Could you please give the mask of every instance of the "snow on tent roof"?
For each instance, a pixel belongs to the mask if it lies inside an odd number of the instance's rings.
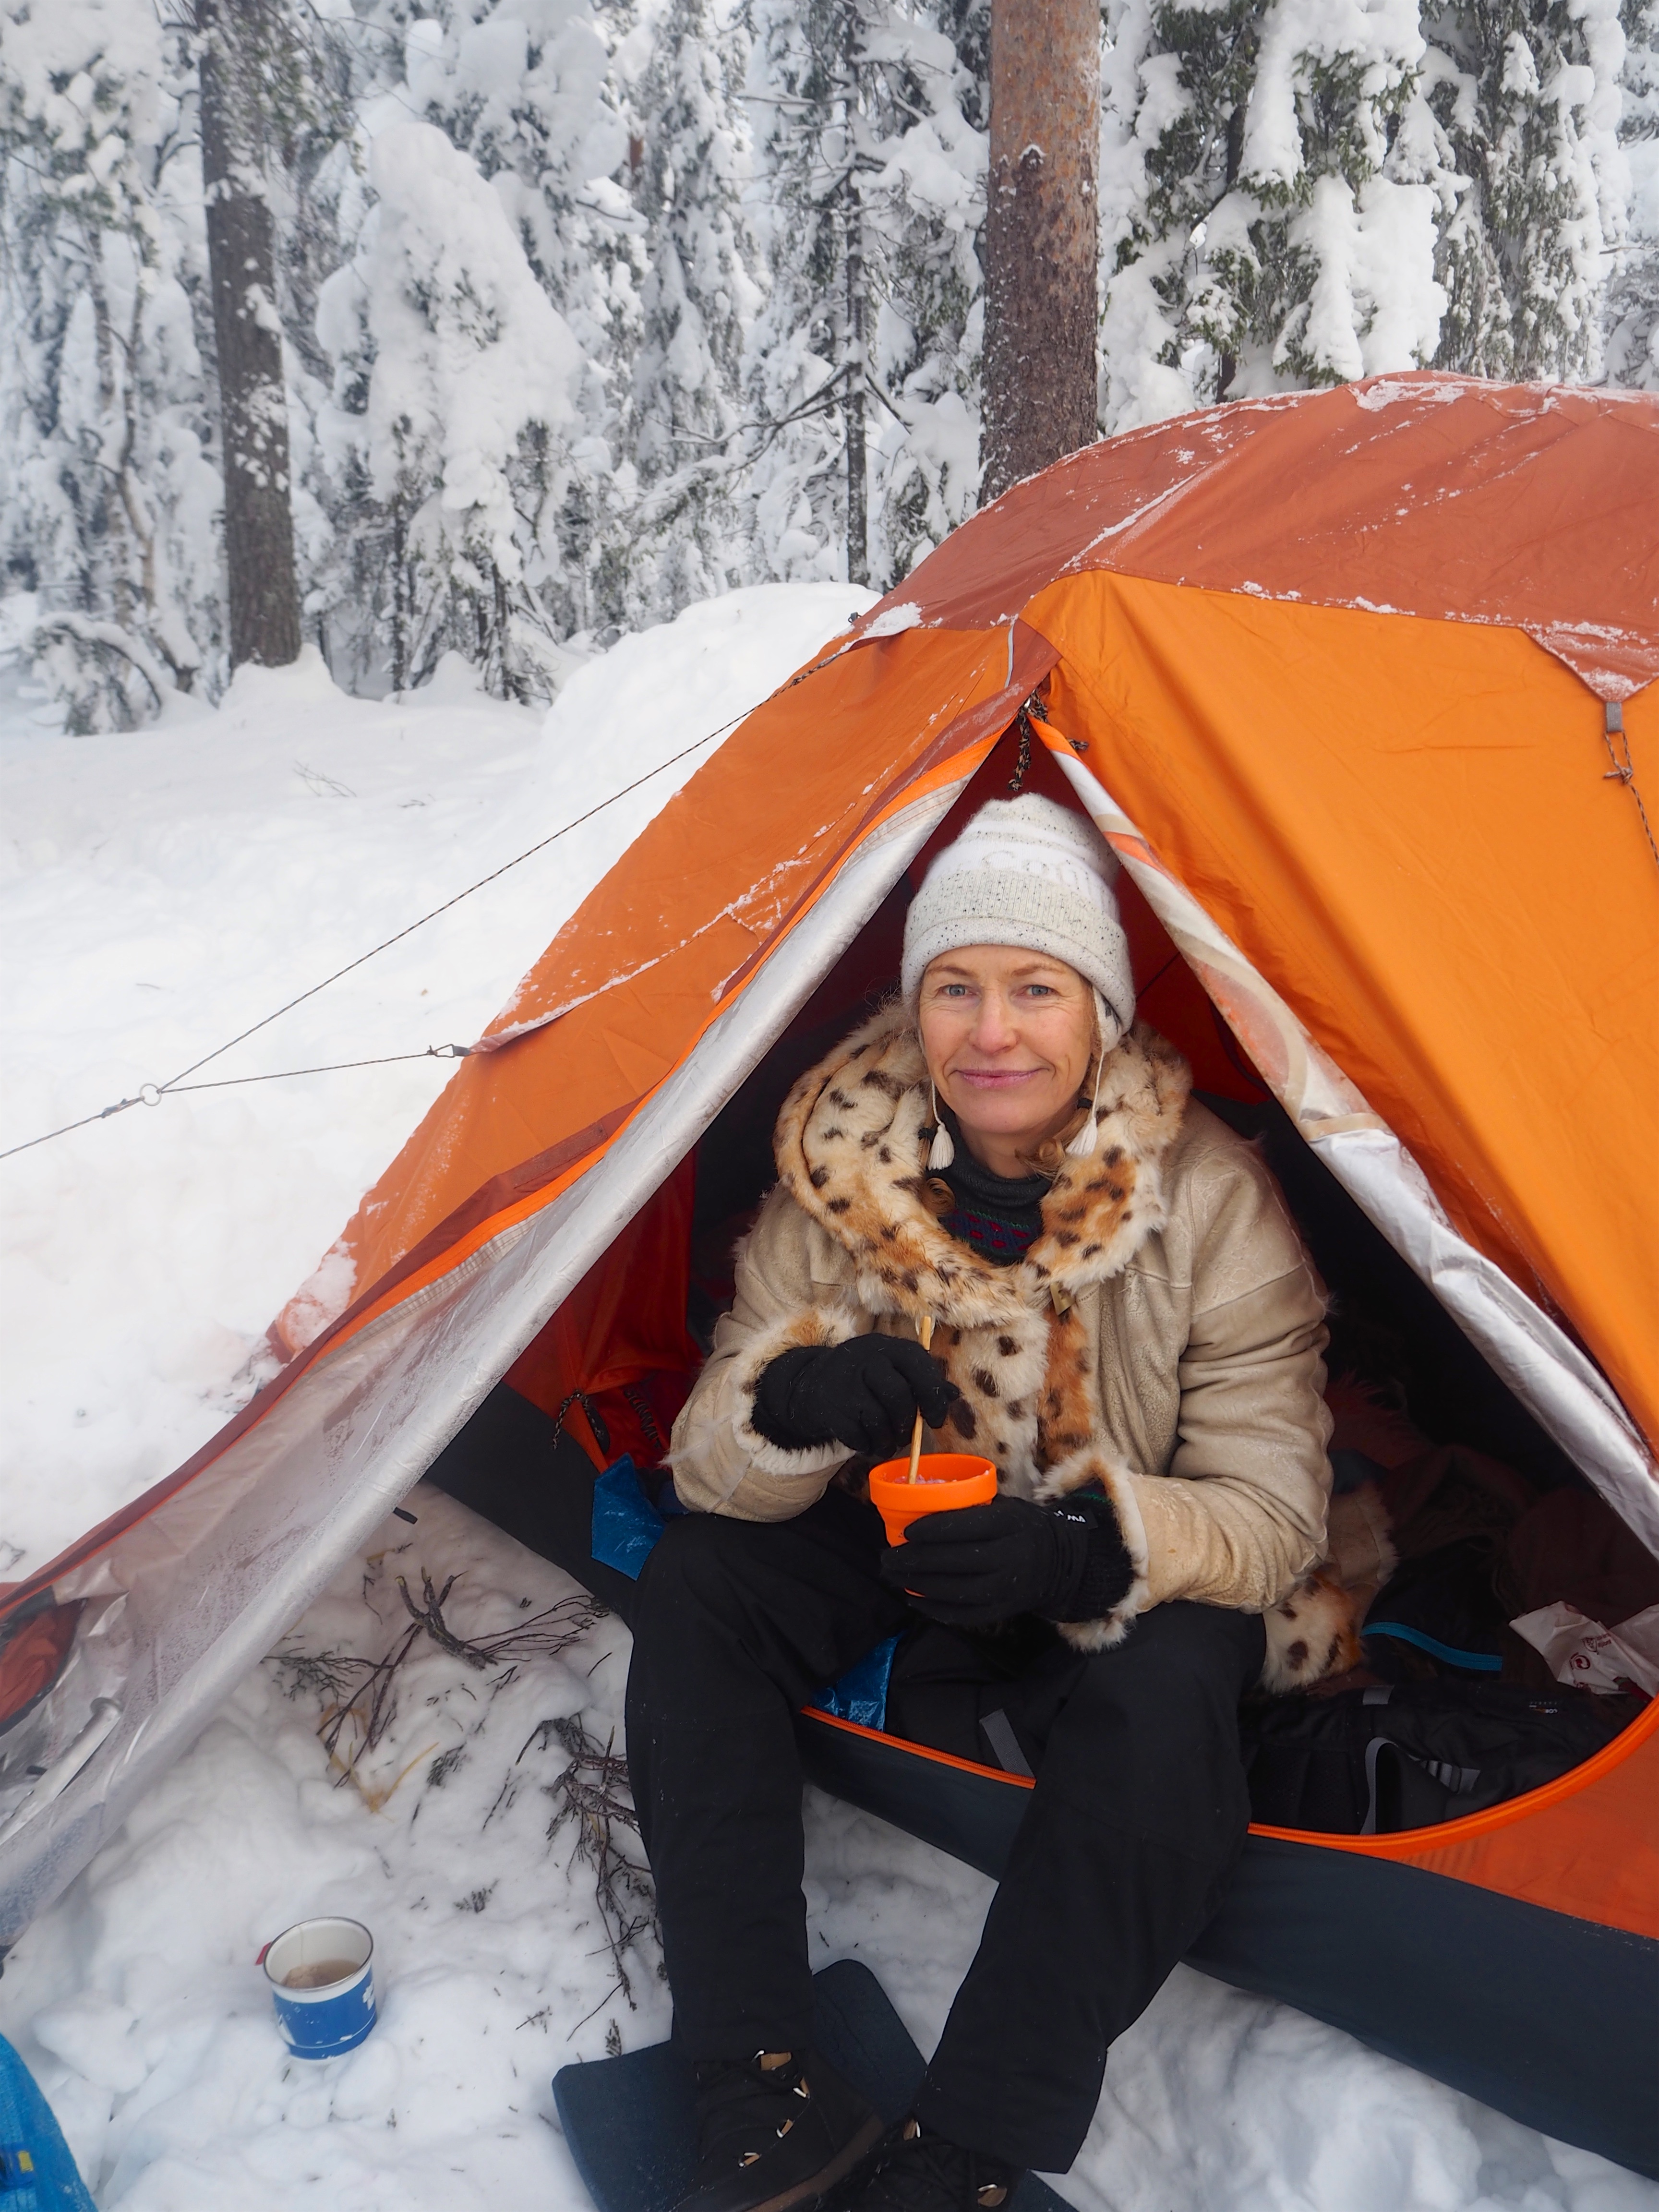
[[[1012,619],[1045,584],[1097,568],[1196,587],[1317,605],[1521,627],[1565,661],[1601,699],[1625,699],[1659,675],[1653,616],[1656,589],[1651,401],[1641,394],[1494,385],[1430,374],[1382,377],[1344,388],[1333,404],[1310,409],[1304,394],[1254,399],[1130,433],[1072,456],[964,526],[901,588],[928,626],[980,628]],[[885,601],[858,626],[860,635],[888,619]]]

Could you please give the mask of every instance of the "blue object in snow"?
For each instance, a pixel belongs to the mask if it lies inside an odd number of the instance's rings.
[[[93,2199],[82,2179],[48,2105],[21,2059],[3,2037],[0,2037],[0,2212],[96,2212]]]
[[[663,1490],[663,1506],[653,1504],[645,1493],[631,1455],[623,1455],[595,1481],[590,1534],[590,1556],[596,1561],[635,1581],[665,1528],[667,1519],[686,1513],[669,1486]],[[874,1649],[814,1700],[821,1711],[878,1730],[884,1727],[889,1681],[898,1638],[893,1636]]]

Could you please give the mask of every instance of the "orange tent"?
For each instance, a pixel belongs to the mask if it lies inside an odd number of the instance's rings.
[[[548,1410],[688,1364],[683,1309],[617,1299],[606,1259],[645,1208],[688,1205],[678,1164],[849,952],[1040,686],[1048,715],[1026,726],[1122,858],[1144,930],[1182,956],[1144,1008],[1194,1054],[1221,1059],[1209,1006],[1310,1146],[1556,1443],[1650,1548],[1658,1553],[1659,851],[1643,784],[1659,799],[1659,404],[1632,394],[1500,386],[1424,374],[1218,408],[1100,443],[1008,493],[748,718],[653,822],[556,938],[272,1331],[283,1371],[191,1462],[11,1595],[9,1604],[82,1607],[46,1774],[0,1832],[1,1941],[69,1879],[245,1667],[266,1650],[507,1371]],[[1606,1988],[1659,1936],[1658,1745],[1650,1714],[1562,1782],[1473,1819],[1384,1838],[1260,1837],[1260,1850],[1407,1875],[1468,1916],[1498,1905],[1588,1941]],[[1390,2048],[1389,2033],[1330,2000],[1322,2008]],[[1595,2132],[1544,2098],[1554,2133]]]

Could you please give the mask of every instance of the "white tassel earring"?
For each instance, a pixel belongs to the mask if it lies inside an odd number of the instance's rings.
[[[1108,1013],[1100,993],[1097,988],[1093,994],[1098,1042],[1096,1056],[1096,1071],[1091,1105],[1085,1123],[1064,1147],[1066,1154],[1073,1158],[1082,1159],[1093,1156],[1097,1146],[1098,1101],[1104,1064],[1109,1048],[1108,1041]]]
[[[939,1108],[936,1089],[930,1080],[930,1092],[933,1118],[936,1125],[935,1133],[929,1153],[927,1164],[930,1172],[939,1172],[947,1169],[954,1163],[955,1152],[954,1144]]]

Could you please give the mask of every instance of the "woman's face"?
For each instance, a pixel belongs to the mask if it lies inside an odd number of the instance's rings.
[[[939,1095],[951,1109],[975,1153],[999,1172],[1013,1172],[1001,1163],[1058,1133],[1073,1116],[1096,1043],[1092,988],[1076,970],[1054,958],[1016,948],[979,946],[950,951],[932,962],[924,974],[920,997],[920,1024],[924,1053]]]

